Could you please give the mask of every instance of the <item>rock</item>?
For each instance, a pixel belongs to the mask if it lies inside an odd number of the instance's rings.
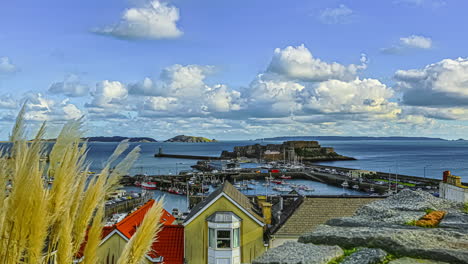
[[[388,254],[384,251],[380,249],[368,248],[362,248],[364,249],[359,249],[359,250],[346,257],[341,263],[342,264],[377,264],[383,261],[387,255]]]
[[[468,214],[464,213],[456,212],[450,212],[443,218],[439,225],[439,228],[451,228],[458,229],[464,231],[468,231]]]
[[[425,211],[429,209],[432,210],[459,211],[462,205],[458,203],[435,197],[427,192],[421,191],[402,190],[398,193],[385,199],[370,203],[360,208],[356,213],[356,215],[352,220],[362,223],[374,223],[376,222],[388,224],[399,224],[401,225],[414,220],[418,220],[426,214]]]
[[[396,255],[415,257],[425,256],[426,258],[443,261],[450,261],[450,263],[468,263],[468,234],[463,232],[454,231],[441,228],[399,228],[375,227],[346,227],[321,225],[312,232],[304,235],[299,238],[299,242],[306,243],[333,245],[338,245],[345,248],[360,247],[365,247],[380,248]]]
[[[287,242],[280,246],[269,250],[251,263],[256,264],[321,264],[325,264],[334,259],[341,257],[344,253],[340,247],[336,246],[327,246],[308,244],[304,244],[296,242]]]
[[[420,264],[418,263],[425,264],[450,264],[447,262],[443,262],[430,260],[422,259],[417,259],[405,257],[396,260],[390,261],[389,264]]]

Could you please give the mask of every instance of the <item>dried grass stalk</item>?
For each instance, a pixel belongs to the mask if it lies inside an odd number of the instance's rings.
[[[12,145],[8,150],[0,149],[0,264],[32,263],[46,263],[55,257],[58,263],[71,263],[85,237],[88,229],[88,241],[85,252],[86,263],[95,263],[97,258],[97,250],[100,240],[103,218],[103,206],[107,192],[116,188],[121,176],[126,173],[138,156],[139,148],[135,149],[117,165],[113,164],[128,147],[128,142],[123,142],[116,150],[100,173],[90,178],[87,173],[89,166],[86,161],[87,143],[82,141],[81,120],[68,122],[63,128],[49,154],[49,162],[48,167],[43,158],[46,154],[46,144],[43,139],[47,125],[43,124],[32,141],[27,140],[25,134],[24,105],[19,114],[10,138]],[[152,242],[158,225],[150,225],[148,221],[154,223],[159,221],[160,213],[160,207],[154,207],[148,215],[151,220],[145,219],[142,230],[151,234],[139,234],[128,246],[132,259],[141,259],[147,251],[148,244]],[[131,263],[121,258],[122,263]],[[52,180],[52,186],[48,185],[48,180]],[[115,165],[115,169],[111,172],[110,168]]]

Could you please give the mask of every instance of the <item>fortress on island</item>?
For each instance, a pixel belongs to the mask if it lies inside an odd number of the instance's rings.
[[[257,144],[245,146],[236,146],[232,152],[224,151],[220,154],[222,159],[234,159],[242,157],[251,158],[268,161],[293,161],[297,160],[308,161],[317,161],[340,160],[353,160],[354,158],[344,156],[337,154],[333,148],[327,147],[321,147],[317,141],[286,141],[281,144],[273,144],[263,145]]]

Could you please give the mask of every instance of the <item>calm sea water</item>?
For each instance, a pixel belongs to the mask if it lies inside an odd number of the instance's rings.
[[[401,141],[397,140],[368,140],[328,141],[322,140],[320,145],[334,148],[339,154],[354,157],[358,160],[352,161],[320,162],[320,164],[386,172],[417,176],[435,178],[441,178],[443,170],[450,170],[453,174],[461,176],[464,181],[468,181],[468,141],[430,141],[426,140],[414,141],[405,140]],[[232,150],[234,146],[256,144],[282,143],[278,141],[261,142],[257,141],[222,141],[224,142],[205,143],[132,143],[130,147],[141,146],[141,152],[140,157],[130,172],[132,174],[144,173],[149,174],[175,174],[183,170],[191,170],[190,166],[195,164],[196,160],[160,158],[153,158],[161,146],[164,153],[173,154],[203,155],[210,156],[219,156],[223,150]],[[88,156],[92,164],[92,169],[98,170],[116,147],[117,143],[90,143],[90,151]]]
[[[340,154],[358,158],[354,161],[321,162],[320,164],[394,173],[434,178],[441,178],[443,170],[450,170],[454,174],[462,177],[463,181],[468,182],[468,141],[432,141],[422,140],[416,141],[400,140],[349,140],[337,141],[323,140],[319,142],[322,146],[333,147]],[[222,141],[224,142],[205,143],[131,143],[131,148],[138,146],[141,147],[141,155],[129,173],[133,175],[145,173],[150,175],[161,174],[176,174],[182,170],[191,170],[190,166],[195,164],[196,160],[160,158],[155,158],[154,155],[161,147],[164,153],[214,156],[219,156],[223,150],[232,150],[235,146],[256,144],[282,143],[278,141]],[[118,143],[100,143],[94,142],[89,144],[88,158],[91,163],[91,171],[99,171],[103,166],[116,147]],[[155,198],[165,195],[165,209],[170,210],[177,208],[184,210],[187,206],[186,197],[154,191]],[[345,191],[349,194],[357,194],[352,190],[347,190],[314,182],[303,181],[297,184],[307,184],[315,189],[314,194],[341,194]],[[261,185],[253,190],[246,191],[246,194],[260,194],[266,191]],[[140,188],[128,187],[129,191],[140,191]]]

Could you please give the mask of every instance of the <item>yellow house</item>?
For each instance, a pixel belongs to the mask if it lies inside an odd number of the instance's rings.
[[[184,222],[185,252],[185,261],[189,264],[230,264],[251,263],[251,261],[262,254],[266,249],[264,241],[264,220],[256,210],[254,206],[247,197],[240,192],[227,181],[221,187],[209,195],[206,199],[195,206],[191,211]]]

